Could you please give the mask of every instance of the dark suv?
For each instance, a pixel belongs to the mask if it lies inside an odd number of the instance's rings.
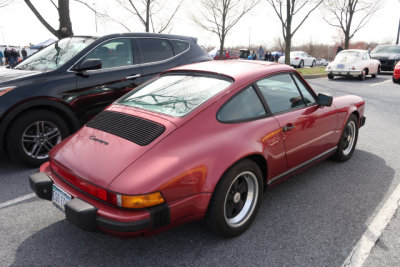
[[[31,56],[11,69],[0,69],[0,152],[7,151],[12,158],[28,166],[37,166],[47,160],[50,149],[119,97],[163,71],[177,66],[211,59],[197,43],[197,39],[189,37],[170,35],[138,33],[108,35],[100,38],[84,36],[78,36],[62,39]]]
[[[388,71],[393,71],[395,66],[398,61],[400,61],[400,45],[378,45],[371,53],[371,57],[380,61],[381,63],[381,70]]]

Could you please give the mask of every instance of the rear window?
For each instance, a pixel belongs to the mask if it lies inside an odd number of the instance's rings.
[[[137,38],[140,47],[142,59],[142,63],[144,63],[155,62],[165,60],[174,56],[173,50],[171,45],[168,40],[164,39],[150,38]]]
[[[175,54],[179,54],[189,49],[190,43],[186,41],[176,40],[171,40],[171,42],[173,46],[175,53]]]
[[[203,103],[229,86],[233,81],[217,76],[205,76],[182,74],[175,74],[162,76],[149,83],[142,86],[128,94],[117,102],[119,104],[135,107],[156,112],[175,117],[180,117],[184,116],[199,106]]]

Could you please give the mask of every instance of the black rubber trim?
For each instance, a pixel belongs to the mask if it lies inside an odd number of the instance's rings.
[[[97,214],[98,209],[94,206],[78,198],[74,198],[67,203],[66,203],[64,207],[67,220],[73,224],[86,231],[94,232],[98,231],[95,221]]]
[[[150,228],[150,220],[148,219],[139,221],[129,222],[120,222],[114,221],[98,216],[96,219],[96,223],[99,227],[110,230],[118,232],[135,232],[143,230]]]
[[[169,206],[165,202],[165,204],[150,208],[149,211],[150,212],[151,224],[152,230],[168,225],[170,222],[170,210]]]
[[[364,116],[362,116],[360,123],[360,127],[364,126],[366,121],[366,117]]]
[[[52,200],[52,188],[53,182],[46,174],[42,172],[40,172],[30,175],[29,180],[30,186],[33,192],[40,198],[47,200]]]

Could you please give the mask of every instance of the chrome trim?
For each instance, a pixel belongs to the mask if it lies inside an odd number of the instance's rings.
[[[303,163],[281,174],[273,178],[269,181],[266,183],[269,185],[280,179],[306,166],[315,161],[328,155],[333,152],[337,149],[337,145],[336,147],[330,149]]]
[[[106,70],[115,68],[126,67],[131,67],[137,65],[144,66],[152,64],[161,62],[165,62],[175,58],[187,52],[191,47],[191,42],[186,40],[178,39],[172,39],[156,37],[116,37],[109,39],[105,40],[94,47],[90,50],[84,55],[75,62],[67,71],[67,72],[71,72],[75,73],[76,72],[72,70],[78,62],[79,62],[85,57],[92,51],[99,46],[108,41],[116,39],[143,39],[145,38],[150,39],[155,39],[174,40],[187,42],[189,43],[189,47],[185,50],[178,54],[177,54],[170,58],[164,60],[151,62],[146,63],[142,64],[141,63],[123,66],[120,66],[102,69],[96,70],[92,70],[91,73],[94,73],[101,70]],[[173,47],[171,43],[172,48],[173,50]]]
[[[141,76],[141,74],[137,74],[130,76],[126,77],[127,80],[133,79],[137,78]]]

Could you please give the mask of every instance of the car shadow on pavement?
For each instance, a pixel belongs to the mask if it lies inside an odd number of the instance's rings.
[[[119,239],[103,234],[85,232],[63,220],[48,224],[37,232],[23,239],[16,252],[13,266],[30,265],[94,265],[98,266],[135,264],[140,266],[155,265],[169,266],[176,265],[210,265],[227,266],[231,265],[294,266],[337,266],[342,264],[366,229],[370,219],[396,186],[393,182],[395,172],[383,159],[366,151],[356,150],[351,160],[340,164],[330,160],[323,161],[312,168],[266,191],[258,214],[251,227],[243,234],[237,238],[225,239],[214,235],[205,228],[202,222],[190,223],[154,236],[129,240]],[[46,219],[38,218],[37,224]]]

